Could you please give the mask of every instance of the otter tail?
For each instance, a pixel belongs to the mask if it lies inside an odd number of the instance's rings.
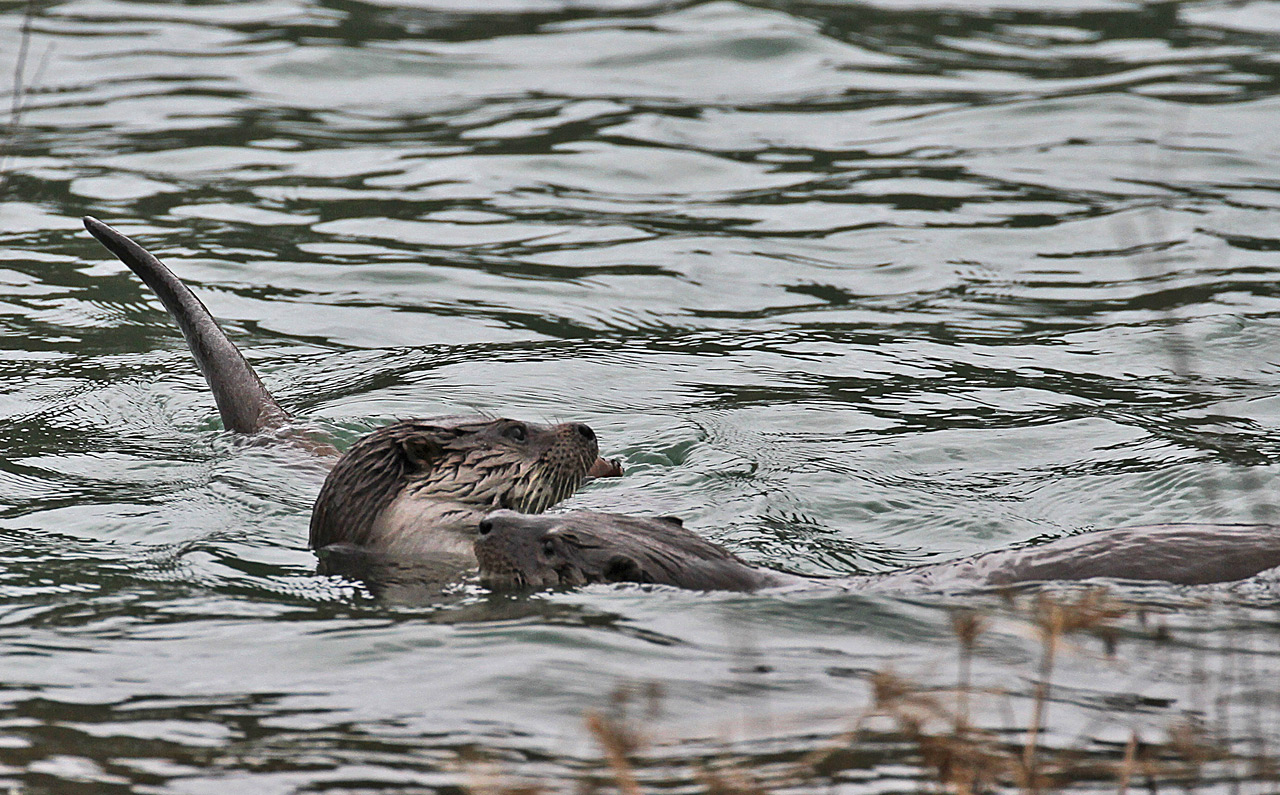
[[[291,419],[267,390],[251,366],[217,323],[203,304],[165,265],[134,241],[94,218],[86,217],[82,220],[87,230],[113,254],[131,269],[154,291],[177,322],[200,369],[212,391],[225,427],[229,430],[249,434],[279,428]]]

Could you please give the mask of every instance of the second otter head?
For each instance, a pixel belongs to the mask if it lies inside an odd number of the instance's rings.
[[[691,589],[750,591],[791,582],[789,575],[753,567],[732,553],[684,528],[680,520],[673,517],[648,517],[581,511],[535,517],[506,510],[490,513],[479,525],[474,546],[482,583],[494,591],[571,587],[595,583],[651,583]]]
[[[570,496],[591,473],[601,470],[595,433],[580,422],[546,426],[504,418],[465,417],[395,422],[362,438],[339,460],[324,483],[313,509],[310,530],[310,546],[316,549],[342,543],[394,553],[458,552],[470,556],[473,529],[485,513],[502,507],[535,514]]]
[[[533,590],[558,587],[571,587],[602,582],[647,582],[635,546],[645,543],[643,535],[634,532],[629,517],[581,512],[543,516],[530,516],[510,511],[497,511],[485,517],[479,524],[474,549],[479,563],[481,582],[493,590]]]

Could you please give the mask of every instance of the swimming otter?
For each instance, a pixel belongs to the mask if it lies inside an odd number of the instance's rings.
[[[313,509],[310,528],[310,547],[320,549],[339,542],[401,556],[428,556],[440,553],[470,555],[477,525],[486,513],[500,507],[537,514],[572,494],[581,485],[598,456],[595,433],[585,424],[569,423],[548,427],[506,419],[445,418],[441,420],[407,420],[379,429],[360,440],[339,460],[327,478]]]
[[[686,530],[677,518],[649,518],[580,511],[538,517],[498,510],[481,521],[475,547],[482,583],[494,590],[503,590],[620,582],[665,584],[688,589],[746,591],[802,583],[823,583],[862,589],[966,589],[1031,582],[1080,580],[1097,578],[1195,585],[1241,580],[1280,565],[1280,527],[1269,525],[1160,525],[1093,531],[1035,546],[989,552],[941,563],[921,565],[889,573],[823,580],[796,576],[751,566],[727,550]]]
[[[691,589],[750,591],[801,581],[798,577],[751,566],[722,547],[687,530],[676,517],[636,517],[617,514],[581,511],[537,517],[505,510],[492,512],[480,522],[474,546],[482,583],[494,590],[570,587],[600,582],[632,582],[662,584]]]
[[[346,546],[392,554],[415,555],[450,554],[471,560],[473,532],[482,514],[497,507],[539,512],[571,495],[588,479],[621,475],[619,464],[599,458],[595,432],[582,423],[566,423],[548,427],[509,419],[469,416],[399,421],[366,435],[338,459],[319,492],[311,517],[309,545],[318,551],[331,546]],[[136,242],[92,217],[85,217],[85,228],[155,291],[175,319],[212,391],[226,429],[247,434],[286,430],[291,417],[274,399],[251,367],[196,296],[167,267]],[[294,440],[316,453],[338,455],[333,448],[298,436]]]

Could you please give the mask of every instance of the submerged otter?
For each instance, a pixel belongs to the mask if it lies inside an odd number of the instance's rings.
[[[637,582],[670,585],[689,589],[752,591],[800,580],[790,575],[751,566],[724,548],[690,532],[676,517],[641,517],[582,511],[534,517],[509,511],[495,511],[480,522],[475,547],[482,583],[494,590],[569,587],[597,583]]]
[[[1241,580],[1280,565],[1280,527],[1269,525],[1160,525],[1092,531],[1035,546],[994,551],[942,563],[921,565],[889,573],[823,580],[796,576],[752,566],[727,550],[692,533],[672,517],[649,518],[580,511],[539,517],[498,510],[481,521],[475,547],[482,583],[494,590],[531,589],[625,582],[662,584],[689,589],[747,591],[804,583],[824,583],[863,589],[965,589],[1033,582],[1081,580],[1099,578],[1195,585]]]
[[[472,416],[400,421],[368,434],[339,458],[320,489],[311,517],[309,545],[318,551],[348,548],[400,556],[450,555],[470,561],[475,528],[485,513],[499,507],[537,513],[573,494],[587,479],[621,475],[619,464],[601,459],[593,430],[580,422],[546,426],[508,419]],[[212,391],[226,429],[242,433],[285,432],[291,419],[197,297],[156,258],[132,240],[94,218],[83,219],[87,230],[152,288],[175,319]],[[333,448],[294,434],[293,439],[316,453],[338,455]]]

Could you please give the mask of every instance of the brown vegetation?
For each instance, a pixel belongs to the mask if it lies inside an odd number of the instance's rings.
[[[1104,654],[1115,654],[1121,628],[1159,640],[1164,627],[1149,628],[1145,612],[1114,599],[1105,589],[1089,589],[1064,598],[1044,593],[1009,600],[1011,617],[1036,635],[1039,651],[1029,715],[1020,731],[987,729],[971,721],[971,712],[977,702],[1012,698],[1010,693],[976,687],[970,682],[971,660],[993,616],[968,609],[954,611],[951,624],[958,648],[958,677],[953,685],[928,684],[886,669],[869,675],[870,703],[853,720],[853,728],[821,743],[821,747],[786,758],[725,750],[710,756],[703,750],[681,752],[680,743],[662,742],[663,754],[650,753],[654,742],[642,727],[652,725],[661,704],[659,687],[620,686],[607,710],[588,712],[584,724],[601,752],[602,761],[579,775],[578,780],[545,785],[494,780],[472,791],[503,795],[558,791],[613,792],[629,795],[658,791],[702,792],[708,795],[750,795],[821,790],[836,783],[841,774],[886,763],[916,766],[920,790],[971,795],[993,792],[1014,792],[1030,795],[1085,789],[1125,795],[1133,790],[1189,789],[1206,782],[1243,781],[1277,783],[1275,767],[1268,758],[1235,755],[1200,722],[1182,718],[1169,724],[1158,739],[1130,730],[1127,743],[1110,751],[1050,747],[1042,742],[1049,720],[1055,665],[1074,639],[1099,641]],[[644,716],[632,716],[630,708],[638,699],[647,703]]]

